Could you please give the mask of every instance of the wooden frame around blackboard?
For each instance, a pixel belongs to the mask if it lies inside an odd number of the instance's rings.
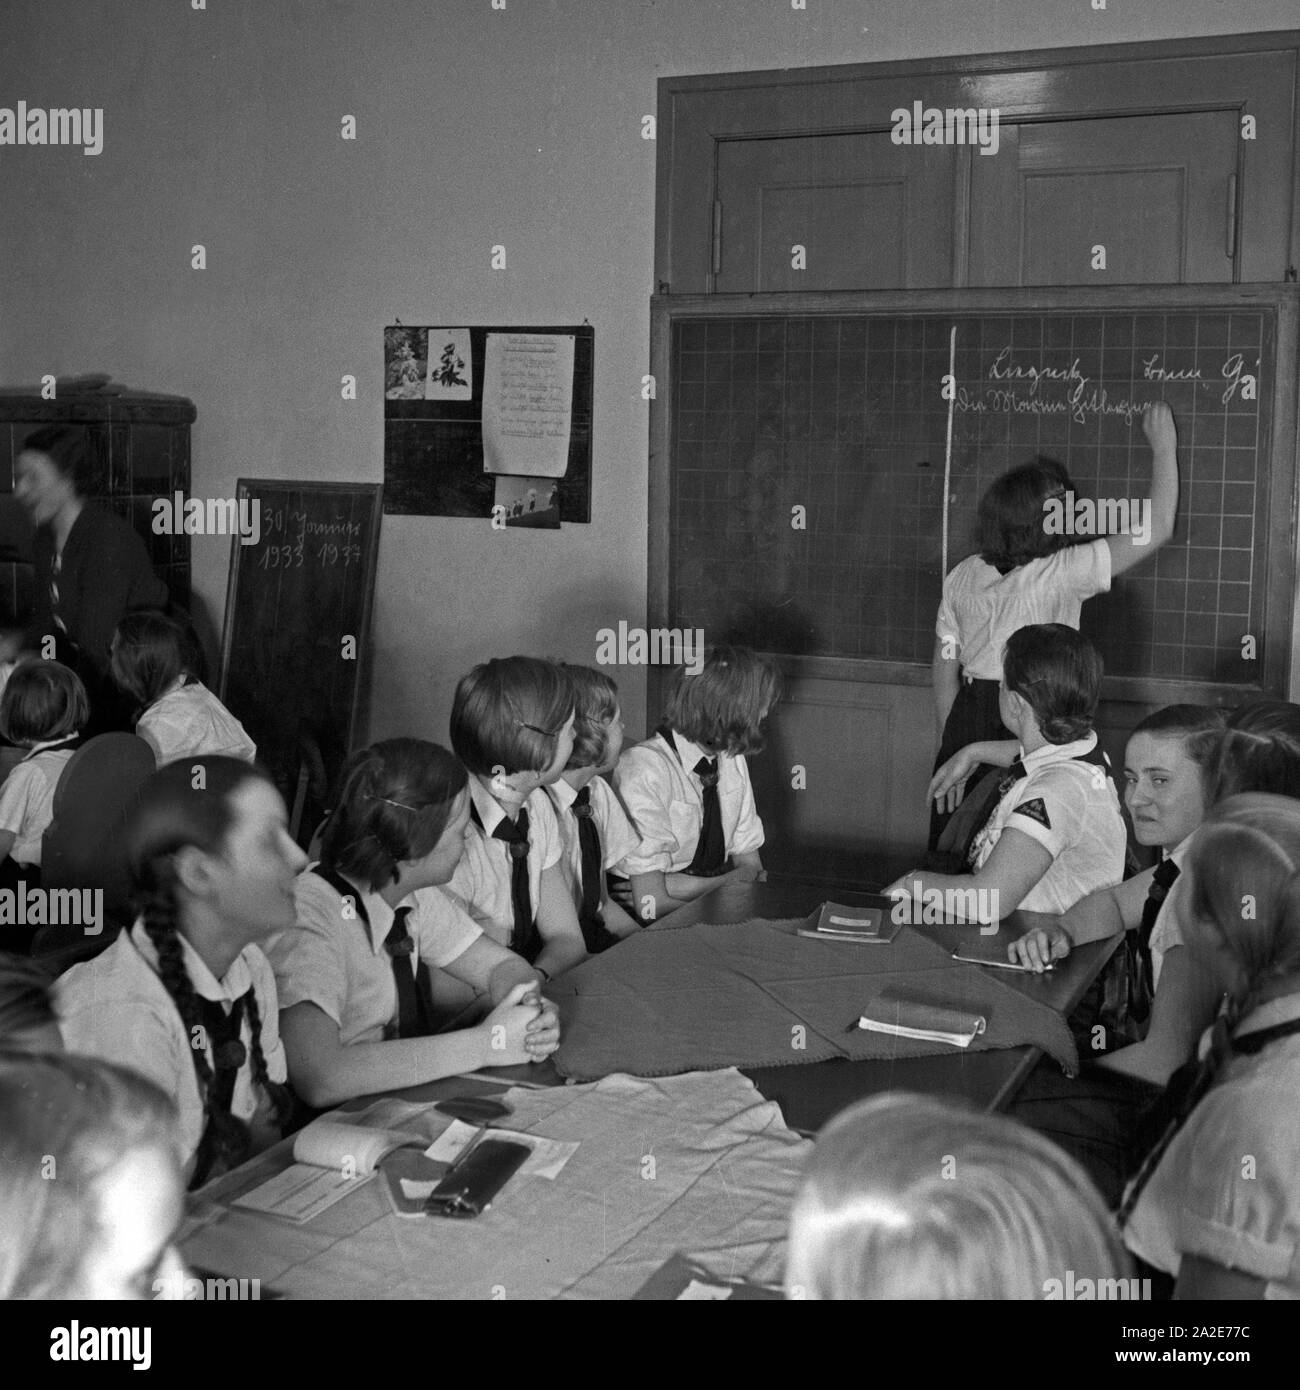
[[[483,472],[482,399],[486,339],[489,334],[573,335],[575,354],[567,472],[558,480],[560,523],[590,524],[591,510],[594,409],[594,328],[586,323],[579,325],[463,325],[470,335],[472,360],[472,398],[468,401],[384,400],[385,512],[396,515],[426,515],[490,519],[497,475]],[[384,331],[428,332],[426,325],[391,324]]]
[[[382,512],[382,485],[370,483],[307,482],[291,479],[241,479],[236,482],[236,497],[241,500],[256,498],[265,506],[276,492],[322,497],[332,494],[369,504],[369,518],[365,521],[364,566],[360,620],[357,625],[357,653],[349,702],[349,714],[344,739],[348,754],[354,749],[369,660],[369,644]],[[221,643],[220,698],[225,702],[235,639],[233,630],[246,551],[257,549],[242,545],[238,536],[233,536]],[[313,621],[312,614],[303,613],[300,620],[306,625]],[[326,768],[328,775],[338,770]]]
[[[1295,698],[1300,691],[1300,641],[1295,640],[1297,558],[1296,547],[1297,424],[1297,339],[1300,332],[1300,286],[1268,284],[1233,285],[1208,284],[1183,286],[958,289],[876,292],[832,292],[655,296],[651,297],[651,370],[658,385],[650,416],[648,566],[648,625],[670,626],[672,542],[670,482],[671,478],[672,408],[671,337],[676,319],[861,314],[970,315],[985,312],[1230,309],[1269,309],[1277,314],[1276,360],[1271,400],[1271,435],[1266,452],[1271,501],[1268,512],[1270,568],[1264,592],[1267,665],[1259,690]],[[1186,701],[1236,703],[1250,696],[1250,687],[1128,677],[1105,677],[1102,698],[1160,705]],[[802,676],[929,688],[932,677],[928,664],[811,655],[791,660]],[[660,707],[666,673],[652,668],[649,674],[649,709]]]

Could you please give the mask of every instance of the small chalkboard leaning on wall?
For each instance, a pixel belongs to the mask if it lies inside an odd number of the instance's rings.
[[[222,646],[220,697],[257,743],[259,761],[270,771],[286,800],[296,832],[307,837],[320,818],[327,792],[352,747],[368,655],[370,622],[382,510],[382,488],[379,484],[311,483],[281,480],[240,479],[236,488],[242,514],[256,503],[258,522],[255,544],[233,538]]]

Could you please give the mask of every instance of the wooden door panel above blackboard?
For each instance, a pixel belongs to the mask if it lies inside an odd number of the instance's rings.
[[[659,352],[667,355],[669,416],[657,426],[669,459],[659,509],[668,562],[655,564],[662,618],[672,626],[703,627],[708,641],[737,640],[780,654],[928,666],[943,574],[944,463],[948,408],[940,393],[956,328],[948,568],[972,551],[974,507],[986,486],[1005,469],[1043,454],[1067,465],[1081,497],[1141,500],[1150,496],[1150,454],[1141,430],[1141,412],[1149,400],[1168,400],[1178,422],[1181,495],[1175,540],[1084,607],[1083,628],[1099,643],[1113,678],[1286,689],[1290,648],[1296,291],[1245,287],[1237,290],[949,293],[908,297],[872,310],[872,296],[805,296],[808,312],[765,312],[762,300],[659,301]],[[795,507],[806,508],[806,528],[795,525]]]

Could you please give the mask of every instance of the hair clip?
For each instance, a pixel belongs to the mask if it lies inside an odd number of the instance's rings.
[[[403,809],[413,812],[418,812],[428,808],[413,806],[407,803],[396,801],[388,798],[367,793],[368,799],[385,803]]]
[[[537,733],[543,737],[552,738],[557,736],[563,730],[563,725],[556,729],[548,731],[528,722],[519,719],[515,719],[516,726],[525,728]]]

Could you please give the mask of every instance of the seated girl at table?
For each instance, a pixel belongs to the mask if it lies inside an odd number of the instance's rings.
[[[721,646],[710,649],[698,674],[680,666],[672,675],[664,717],[654,736],[621,753],[613,783],[641,841],[617,868],[629,881],[626,895],[638,920],[649,922],[729,881],[750,882],[761,877],[764,830],[755,806],[746,757],[763,749],[762,725],[780,692],[779,674],[771,663],[745,647]]]
[[[1295,1257],[1300,1228],[1300,993],[1300,801],[1276,795],[1247,793],[1219,803],[1196,835],[1182,875],[1173,889],[1189,952],[1212,962],[1211,972],[1228,982],[1227,1006],[1196,1059],[1175,1076],[1151,1122],[1157,1141],[1127,1195],[1120,1213],[1129,1247],[1148,1263],[1176,1278],[1175,1298],[1300,1298],[1300,1269]]]
[[[159,610],[144,610],[126,614],[117,625],[111,648],[111,674],[118,688],[135,702],[139,711],[134,731],[152,747],[159,767],[177,759],[221,754],[253,761],[257,749],[240,723],[198,679],[193,640],[178,621]]]
[[[10,771],[0,791],[0,887],[16,889],[20,882],[39,887],[43,836],[52,819],[54,798],[58,782],[78,742],[89,715],[88,697],[79,676],[58,662],[35,659],[22,663],[11,676],[0,699],[0,730],[11,742],[28,750],[25,757]],[[13,928],[6,928],[1,939],[15,949],[25,949],[31,938],[16,941]]]
[[[0,1054],[0,1300],[144,1300],[184,1281],[184,1268],[172,1243],[183,1212],[183,1188],[173,1107],[161,1090],[136,1072],[83,1056]]]
[[[980,499],[978,510],[979,552],[960,562],[944,579],[932,666],[939,746],[935,770],[969,743],[1004,737],[998,701],[1001,650],[1009,634],[1022,626],[1052,621],[1078,627],[1082,601],[1109,590],[1114,577],[1153,555],[1173,534],[1179,491],[1176,459],[1177,433],[1169,406],[1158,401],[1147,408],[1141,424],[1152,453],[1151,526],[1141,534],[1116,534],[1079,542],[1062,527],[1047,527],[1048,509],[1054,504],[1069,514],[1074,499],[1073,484],[1060,464],[1045,458],[1012,470],[996,479]],[[929,849],[934,852],[949,813],[932,805]]]
[[[576,699],[574,746],[563,775],[545,788],[554,806],[564,848],[564,866],[588,953],[600,952],[638,929],[638,923],[607,893],[606,871],[636,849],[639,841],[622,807],[605,778],[617,764],[624,736],[617,686],[610,677],[594,668],[564,665]]]
[[[556,663],[522,656],[484,662],[462,678],[454,695],[450,743],[469,773],[469,828],[465,850],[448,888],[490,937],[536,966],[544,979],[555,977],[585,957],[582,933],[562,863],[563,845],[553,806],[543,787],[561,777],[573,748],[575,703],[570,679]]]
[[[1129,1042],[1144,1036],[1153,994],[1159,981],[1166,952],[1176,941],[1176,928],[1168,904],[1168,891],[1180,872],[1191,836],[1205,816],[1224,717],[1220,711],[1204,706],[1174,704],[1142,719],[1129,737],[1125,762],[1125,799],[1138,843],[1158,846],[1163,856],[1157,865],[1113,887],[1102,888],[1079,901],[1054,923],[1033,929],[1009,944],[1008,959],[1038,971],[1067,956],[1073,947],[1126,932],[1126,951],[1127,995],[1122,1008]]]
[[[1072,628],[1054,623],[1022,627],[1008,639],[1004,653],[1000,705],[1005,724],[1015,733],[1022,753],[1007,771],[994,812],[970,844],[971,873],[952,875],[913,870],[884,891],[903,900],[911,899],[919,916],[927,902],[943,902],[944,914],[993,924],[1017,909],[1061,914],[1090,892],[1121,883],[1127,837],[1115,790],[1100,755],[1094,723],[1103,670],[1101,657],[1089,640]]]
[[[1013,1113],[1066,1148],[1086,1168],[1110,1204],[1118,1203],[1124,1181],[1140,1157],[1138,1136],[1143,1114],[1150,1109],[1176,1069],[1187,1061],[1203,1031],[1213,1023],[1226,983],[1206,958],[1192,955],[1183,944],[1178,877],[1159,921],[1163,958],[1143,1039],[1086,1063],[1078,1078],[1063,1077],[1057,1068],[1038,1066],[1013,1102]],[[1300,798],[1300,705],[1261,700],[1231,711],[1210,760],[1206,802],[1211,808],[1226,796],[1260,789]],[[1039,953],[1048,948],[1046,936],[1038,942]]]
[[[53,975],[41,964],[28,957],[2,953],[0,957],[0,1050],[32,1052],[61,1052],[63,1046],[52,999]]]
[[[125,826],[124,845],[134,884],[138,920],[98,956],[69,970],[55,986],[61,1028],[66,1048],[136,1068],[177,1101],[183,1156],[194,1187],[279,1139],[293,1110],[279,1032],[275,979],[261,944],[294,923],[293,883],[306,858],[289,836],[283,799],[265,773],[238,759],[210,757],[170,764],[149,777]]]
[[[1126,1278],[1130,1265],[1110,1218],[1083,1171],[1054,1145],[1013,1121],[922,1096],[895,1092],[855,1103],[820,1131],[793,1208],[785,1283],[787,1297],[823,1300],[894,1300],[1047,1299],[1077,1296],[1083,1280]],[[1073,1289],[1066,1291],[1067,1270],[1073,1277]]]
[[[353,756],[344,769],[339,800],[322,831],[321,862],[300,876],[295,886],[297,924],[278,937],[271,949],[282,1004],[281,1028],[294,1087],[310,1106],[321,1108],[374,1091],[410,1086],[478,1068],[543,1060],[558,1044],[558,1023],[553,1008],[540,998],[538,971],[486,934],[443,891],[466,847],[471,805],[465,770],[446,749],[417,739],[385,740]],[[426,968],[440,968],[488,998],[493,1008],[478,1026],[429,1037],[435,1023]]]

